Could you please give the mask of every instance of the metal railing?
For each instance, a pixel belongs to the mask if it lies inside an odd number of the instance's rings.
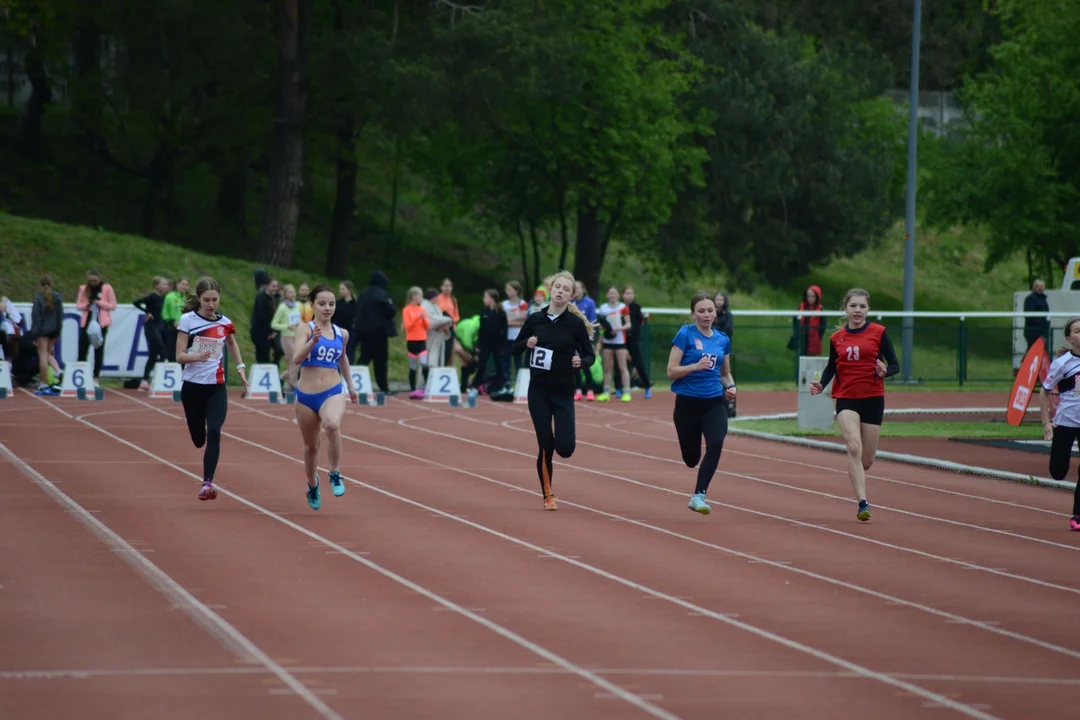
[[[1037,313],[970,311],[883,311],[870,313],[870,319],[886,326],[898,356],[902,354],[900,318],[914,318],[913,355],[913,382],[946,384],[985,383],[1011,384],[1020,361],[1028,346],[1024,336],[1024,318],[1038,318],[1050,321],[1050,329],[1043,337],[1049,349],[1064,344],[1063,325],[1074,313]],[[842,323],[843,312],[833,311],[733,310],[732,364],[739,382],[796,383],[800,355],[829,355],[829,334]],[[681,325],[692,323],[688,310],[650,307],[642,310],[647,320],[642,329],[642,352],[649,361],[651,377],[662,381],[666,376],[666,367],[671,341]],[[813,352],[815,343],[807,343],[806,329],[800,319],[812,316],[826,318],[818,352]],[[889,382],[897,382],[901,378],[894,376]]]

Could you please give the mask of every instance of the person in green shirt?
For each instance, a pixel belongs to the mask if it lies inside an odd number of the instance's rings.
[[[463,359],[462,367],[461,388],[467,388],[470,377],[478,369],[478,355],[477,340],[480,328],[480,314],[460,320],[453,329],[456,341],[455,352]],[[464,352],[459,353],[459,349]]]
[[[165,327],[165,349],[167,360],[171,362],[176,362],[176,350],[177,326],[183,312],[183,306],[188,297],[189,281],[186,277],[179,277],[176,282],[173,290],[165,295],[161,317]]]

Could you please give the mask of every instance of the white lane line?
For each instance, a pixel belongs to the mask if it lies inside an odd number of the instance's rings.
[[[345,720],[300,681],[281,666],[226,620],[198,599],[110,528],[16,455],[1,442],[0,452],[105,545],[114,551],[175,606],[179,606],[199,625],[239,657],[248,662],[258,662],[312,707],[320,716],[329,720]]]
[[[377,573],[488,629],[506,639],[554,664],[558,665],[614,695],[652,716],[664,720],[681,720],[677,716],[649,702],[617,685],[504,627],[368,559],[357,553],[310,530],[219,485],[218,492],[334,550]],[[154,459],[180,473],[201,482],[201,476],[156,455],[102,428],[85,423],[90,427],[120,443]],[[302,462],[264,446],[258,446],[265,450],[297,462]],[[222,433],[231,438],[254,445],[248,441],[228,433]],[[182,417],[153,408],[162,413],[183,421]],[[313,694],[308,692],[313,701],[323,703]],[[42,399],[49,406],[61,410],[52,403]]]
[[[716,612],[572,558],[451,513],[445,512],[371,484],[342,475],[348,482],[415,507],[429,513],[434,513],[505,541],[551,557],[595,575],[731,626],[827,663],[896,688],[951,709],[966,716],[983,720],[998,720],[994,717],[982,711],[906,681],[900,680],[832,654],[761,628],[725,614]],[[303,461],[259,443],[224,432],[223,435],[299,464]],[[303,533],[311,532],[297,526]],[[266,413],[270,417],[278,416]]]

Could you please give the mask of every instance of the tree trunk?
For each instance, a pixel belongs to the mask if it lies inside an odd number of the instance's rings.
[[[247,165],[243,161],[221,166],[217,171],[218,185],[215,207],[215,213],[217,221],[228,236],[244,241],[245,253],[253,250],[248,244],[246,209],[247,195]]]
[[[300,196],[303,182],[304,119],[306,107],[306,91],[304,77],[306,54],[306,36],[312,0],[276,0],[276,14],[275,23],[278,36],[277,89],[277,117],[270,160],[269,183],[261,228],[259,249],[256,259],[261,262],[282,267],[291,267],[299,213]]]
[[[530,298],[532,293],[538,287],[542,281],[540,266],[540,252],[535,223],[530,219],[530,231],[533,254],[533,277],[530,290]]]
[[[166,148],[162,146],[156,152],[149,165],[147,176],[147,188],[144,203],[141,233],[145,238],[157,239],[158,205],[160,197],[171,181],[176,154],[175,150]]]
[[[582,199],[579,203],[577,218],[577,231],[574,274],[576,279],[583,282],[593,297],[599,297],[600,274],[603,262],[602,246],[603,240],[603,225],[599,216],[599,208],[592,202]]]
[[[393,236],[395,232],[398,207],[398,202],[399,184],[402,164],[403,142],[400,132],[395,135],[395,149],[394,164],[392,182],[392,192],[389,223],[389,235]]]
[[[336,180],[336,192],[331,225],[326,267],[325,273],[329,276],[347,276],[349,253],[349,239],[356,207],[356,187],[358,175],[358,164],[356,158],[356,120],[350,116],[343,116],[338,120],[336,133],[337,151]]]
[[[15,88],[14,81],[15,77],[14,58],[14,50],[12,44],[8,44],[6,48],[7,88],[7,107],[13,107],[15,102]]]
[[[50,81],[46,71],[41,38],[34,38],[25,56],[25,72],[31,85],[31,92],[20,125],[18,138],[20,146],[27,152],[38,153],[41,148],[43,116],[47,105],[51,102],[52,96]]]
[[[95,155],[105,150],[104,141],[100,133],[102,127],[101,32],[94,18],[101,0],[81,0],[76,21],[73,46],[74,69],[77,80],[73,89],[72,106],[72,115],[75,137]]]
[[[567,269],[568,244],[569,245],[567,216],[566,213],[566,201],[565,192],[560,188],[557,193],[559,208],[561,246],[558,266],[555,270],[560,271]]]
[[[529,282],[529,275],[525,236],[522,224],[522,218],[518,217],[516,224],[519,241],[519,246],[522,275],[522,281],[526,286]]]

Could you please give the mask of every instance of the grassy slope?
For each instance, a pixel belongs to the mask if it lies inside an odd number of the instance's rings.
[[[153,274],[197,276],[211,273],[223,287],[223,310],[237,322],[243,347],[250,357],[248,326],[253,289],[251,272],[257,263],[192,252],[177,246],[135,237],[0,214],[0,291],[20,300],[31,299],[39,273],[50,271],[64,296],[72,299],[88,268],[99,267],[116,289],[122,303],[147,292]],[[1011,292],[1025,285],[1024,268],[1012,265],[983,272],[982,241],[976,232],[918,235],[916,305],[920,309],[1011,309]],[[871,293],[875,309],[899,309],[902,304],[903,229],[897,226],[878,246],[853,258],[838,260],[783,289],[759,288],[752,293],[736,293],[730,298],[735,309],[790,309],[796,306],[803,288],[812,283],[821,285],[827,305],[833,306],[848,286],[857,282]],[[791,326],[783,320],[741,318],[736,323],[736,339],[740,376],[746,379],[764,376],[781,378],[791,372],[794,355],[785,349]],[[643,306],[681,307],[695,290],[724,288],[721,277],[700,277],[660,286],[626,248],[614,243],[606,265],[605,282],[636,285]],[[939,339],[938,352],[917,350],[916,369],[921,375],[948,376],[955,365],[954,328],[938,336],[916,335],[920,349]],[[414,283],[428,285],[437,282],[443,271],[436,256],[419,263],[411,248],[402,253],[415,262],[391,276],[393,296],[400,302],[405,288]],[[466,285],[502,284],[491,277],[521,275],[514,250],[504,247],[502,259],[487,245],[486,256]],[[652,321],[654,374],[660,380],[670,336],[683,318],[657,315]],[[317,273],[267,268],[284,282],[315,282],[325,279]],[[982,375],[1012,379],[1001,353]],[[390,376],[399,380],[405,378],[404,352],[394,352]],[[470,292],[458,295],[464,310],[475,311],[480,301]],[[358,287],[365,286],[368,269],[378,264],[369,258],[363,273],[352,276]],[[556,257],[544,258],[544,269],[554,268]],[[469,253],[469,245],[456,245],[455,253]],[[995,331],[1002,342],[1007,343],[1007,331]],[[485,237],[474,235],[477,247],[485,244]],[[780,381],[776,386],[790,388],[790,383]],[[470,231],[457,228],[458,237]]]
[[[969,438],[1000,438],[1033,440],[1043,438],[1042,426],[1037,422],[1027,422],[1018,427],[1011,426],[1003,422],[973,422],[916,421],[912,422],[887,422],[882,425],[882,437],[940,438],[958,437]],[[833,427],[827,430],[815,429],[798,429],[796,420],[747,420],[734,422],[732,426],[741,429],[791,436],[822,437],[841,437],[839,427],[834,423]]]
[[[112,285],[120,303],[129,302],[148,293],[153,275],[173,277],[186,276],[194,282],[200,275],[210,275],[218,281],[222,293],[221,312],[233,320],[237,328],[241,350],[249,363],[255,358],[249,335],[251,310],[255,288],[252,271],[260,265],[251,262],[193,252],[179,247],[134,236],[116,234],[38,220],[23,219],[0,213],[0,292],[16,301],[30,301],[34,296],[41,272],[50,273],[66,302],[73,302],[88,269],[97,268]],[[391,342],[391,379],[404,379],[407,368],[403,340],[399,336]],[[327,279],[318,275],[269,267],[268,271],[280,279],[298,286],[304,281],[312,285]],[[336,287],[340,279],[332,279],[332,286]]]

